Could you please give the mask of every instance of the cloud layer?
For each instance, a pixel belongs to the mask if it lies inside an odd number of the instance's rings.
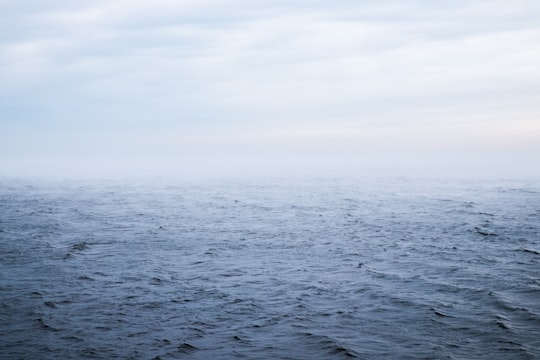
[[[295,169],[343,172],[377,164],[391,172],[391,168],[407,162],[414,171],[436,164],[466,164],[465,170],[502,154],[509,159],[499,170],[510,171],[508,164],[518,164],[522,174],[532,173],[531,162],[540,152],[540,23],[540,4],[536,1],[385,1],[169,1],[9,1],[0,5],[0,174],[90,173],[109,174],[177,173],[176,168],[211,173],[223,168],[239,172],[255,167],[282,175]]]

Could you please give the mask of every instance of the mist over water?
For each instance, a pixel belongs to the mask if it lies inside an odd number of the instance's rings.
[[[190,359],[234,358],[255,359],[321,359],[338,358],[383,359],[534,359],[540,357],[540,190],[538,181],[512,180],[420,180],[381,178],[365,179],[194,182],[160,181],[76,181],[0,180],[0,352],[3,358]]]
[[[538,86],[540,79],[540,4],[539,0],[500,1],[343,0],[325,1],[169,0],[55,1],[18,0],[0,2],[0,359],[533,359],[540,358],[540,114]]]

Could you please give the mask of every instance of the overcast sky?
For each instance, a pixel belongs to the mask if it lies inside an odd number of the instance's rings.
[[[192,176],[235,175],[302,175],[425,174],[540,175],[540,0],[487,1],[389,0],[259,0],[77,0],[0,0],[0,176],[81,176],[158,175]]]

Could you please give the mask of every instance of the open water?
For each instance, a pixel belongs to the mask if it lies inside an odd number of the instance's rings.
[[[413,181],[408,179],[213,182],[190,184],[167,181],[95,181],[91,182],[0,180],[0,358],[6,359],[407,359],[540,359],[540,184],[533,181]]]

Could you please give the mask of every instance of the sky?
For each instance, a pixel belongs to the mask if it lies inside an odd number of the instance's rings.
[[[0,0],[0,176],[114,177],[119,176],[348,176],[383,175],[488,176],[540,176],[540,2],[536,0],[456,0],[452,1],[426,0],[151,0]]]

